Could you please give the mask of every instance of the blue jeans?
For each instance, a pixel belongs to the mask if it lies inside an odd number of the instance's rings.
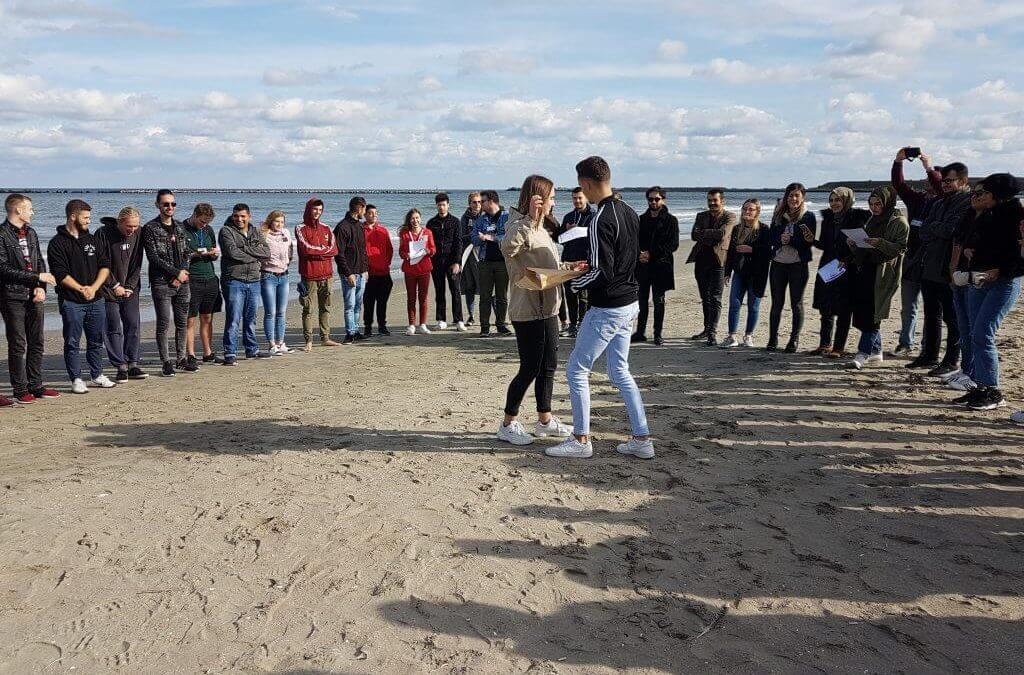
[[[626,406],[634,436],[642,437],[649,434],[647,419],[639,390],[629,370],[628,360],[633,321],[637,318],[639,311],[638,302],[627,306],[618,308],[589,307],[578,332],[575,344],[567,365],[567,374],[573,411],[574,433],[579,436],[590,434],[590,402],[589,376],[597,359],[607,350],[607,368],[609,380],[618,388]]]
[[[283,342],[285,338],[286,314],[289,291],[289,284],[287,274],[279,276],[273,273],[266,272],[262,274],[261,285],[261,290],[264,312],[264,332],[266,340],[272,345]]]
[[[972,379],[981,387],[999,387],[999,373],[998,354],[995,342],[995,335],[1000,325],[1021,294],[1022,282],[1020,277],[1013,279],[1002,277],[994,283],[984,288],[968,287],[967,292],[968,309],[971,316],[971,337],[974,366],[974,375]]]
[[[758,321],[761,299],[754,291],[751,278],[745,279],[734,273],[731,278],[730,300],[728,314],[728,330],[730,335],[735,335],[738,329],[741,307],[745,296],[748,309],[745,330],[746,335],[752,334]]]
[[[359,332],[361,310],[363,306],[366,279],[365,275],[357,274],[355,285],[349,285],[347,278],[342,278],[341,282],[343,294],[345,328],[347,335],[353,335]]]
[[[916,348],[916,329],[918,305],[918,300],[921,294],[921,283],[902,278],[901,283],[901,328],[898,345],[911,348]]]
[[[62,299],[59,304],[62,319],[64,343],[64,359],[67,372],[71,381],[81,378],[80,341],[84,331],[87,343],[86,356],[91,378],[95,379],[102,374],[104,350],[104,333],[106,329],[106,316],[105,303],[101,300],[90,303],[78,303]]]
[[[961,369],[963,373],[974,379],[974,355],[972,341],[972,319],[968,304],[968,286],[961,287],[953,286],[952,291],[953,306],[955,310],[959,332],[959,342],[961,350]]]
[[[858,344],[858,352],[867,355],[878,355],[882,353],[882,343],[880,330],[877,328],[867,331],[862,331],[861,337]]]
[[[258,353],[259,349],[255,331],[255,318],[259,303],[260,287],[260,282],[244,282],[237,280],[229,280],[224,283],[225,315],[225,327],[223,337],[224,358],[237,356],[237,337],[240,323],[243,331],[243,343],[246,355],[252,356]]]

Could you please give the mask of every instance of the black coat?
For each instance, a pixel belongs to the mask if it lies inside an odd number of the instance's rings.
[[[33,271],[27,269],[16,228],[5,220],[0,227],[0,289],[3,299],[14,301],[28,301],[36,287],[46,287],[39,280],[39,274],[47,271],[46,262],[42,255],[36,230],[25,224],[25,230],[29,251],[29,262]]]
[[[658,294],[675,289],[674,276],[674,254],[679,246],[679,227],[677,218],[670,213],[667,207],[662,207],[657,217],[653,217],[649,209],[639,216],[639,250],[649,250],[650,260],[647,264],[637,262],[636,269],[637,281],[641,284],[650,284]]]
[[[759,228],[756,240],[747,243],[753,248],[752,253],[740,253],[736,251],[736,246],[745,243],[738,240],[739,227],[734,228],[727,255],[725,267],[725,274],[727,279],[735,275],[741,278],[751,280],[751,286],[756,296],[764,297],[766,292],[772,255],[772,248],[770,236],[770,228],[762,223]]]
[[[864,227],[871,215],[867,209],[853,208],[841,224],[837,224],[834,213],[829,209],[822,211],[820,230],[812,246],[823,251],[819,263],[819,269],[837,259],[845,261],[852,260],[852,254],[847,244],[847,237],[841,233],[841,229],[855,229]],[[812,306],[825,316],[833,316],[843,314],[852,310],[853,304],[855,269],[851,266],[847,266],[847,273],[827,284],[816,274]]]

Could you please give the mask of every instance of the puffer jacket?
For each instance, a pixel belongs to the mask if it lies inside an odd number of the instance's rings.
[[[16,228],[6,220],[0,226],[0,289],[3,299],[14,301],[28,301],[35,287],[46,287],[39,282],[39,274],[47,271],[46,262],[41,253],[37,232],[27,224],[25,230],[29,251],[29,260],[32,270],[27,270]]]
[[[171,228],[165,227],[157,217],[142,226],[142,240],[149,266],[148,275],[151,286],[168,285],[177,277],[180,271],[189,269],[192,254],[189,245],[189,239],[182,222],[173,219]]]

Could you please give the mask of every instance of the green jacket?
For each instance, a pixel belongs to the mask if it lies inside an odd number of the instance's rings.
[[[881,240],[876,248],[868,249],[857,249],[854,258],[859,269],[870,261],[876,264],[874,295],[874,321],[878,323],[889,317],[891,301],[899,287],[904,253],[906,252],[909,233],[909,226],[905,217],[899,210],[895,210],[886,224],[870,224],[865,228],[868,234]]]

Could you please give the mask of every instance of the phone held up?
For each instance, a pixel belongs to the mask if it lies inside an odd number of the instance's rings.
[[[905,147],[904,150],[905,157],[912,162],[915,159],[920,157],[921,153],[921,147]]]

